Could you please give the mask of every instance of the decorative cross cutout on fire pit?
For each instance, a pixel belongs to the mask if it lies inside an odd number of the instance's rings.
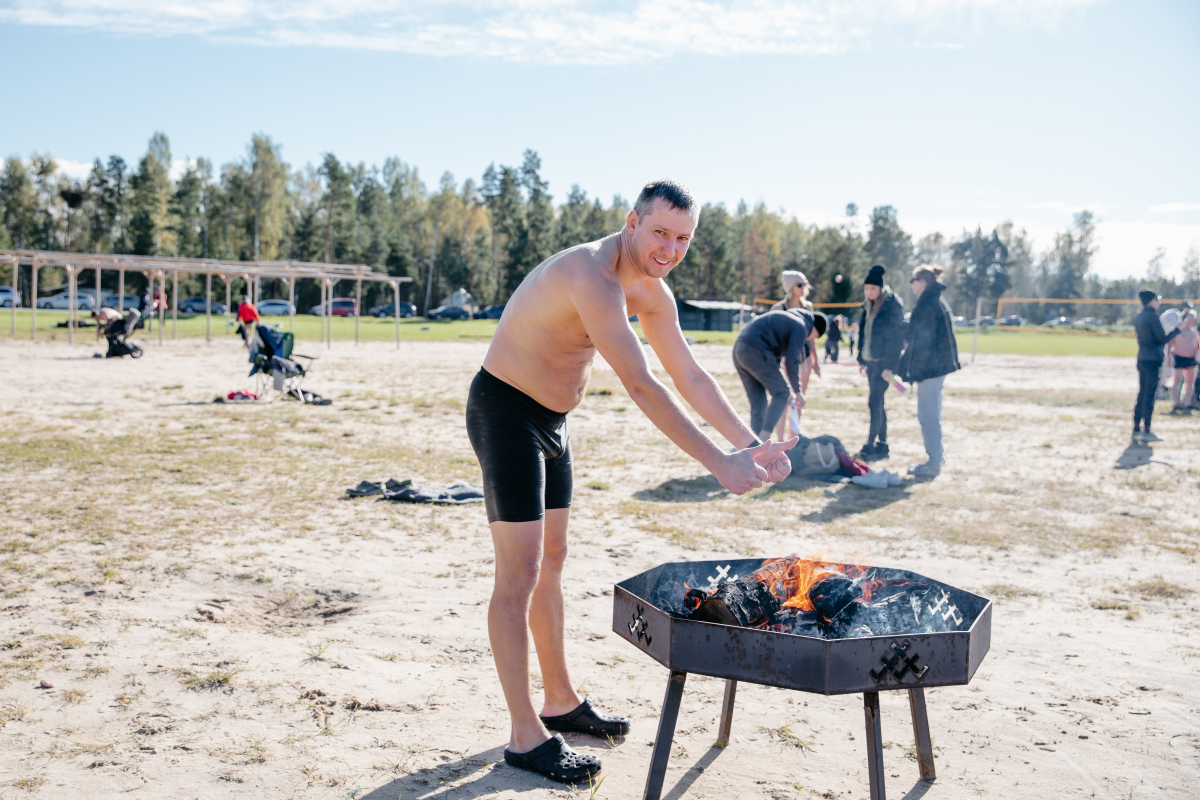
[[[638,605],[636,614],[632,618],[632,622],[627,626],[632,636],[634,634],[639,641],[644,639],[647,646],[651,644],[652,638],[647,629],[647,625],[643,617],[644,606]]]
[[[715,587],[720,583],[739,580],[739,575],[734,575],[731,579],[729,575],[732,565],[730,564],[723,567],[717,567],[717,577],[709,576],[708,579],[711,588]]]
[[[957,606],[953,604],[949,604],[948,608],[941,614],[944,621],[953,618],[957,626],[961,624],[963,620],[961,615],[957,610]],[[943,605],[949,603],[950,598],[948,592],[943,589],[942,595],[934,606],[927,606],[932,615],[936,615],[942,609]]]
[[[869,675],[877,682],[882,682],[889,674],[894,676],[898,682],[902,682],[904,676],[910,672],[918,679],[923,677],[929,669],[928,665],[918,666],[917,662],[920,657],[918,654],[906,655],[911,642],[905,640],[901,646],[894,642],[890,645],[894,652],[891,658],[886,655],[879,657],[884,667],[880,670],[869,670]],[[902,661],[904,666],[897,670],[895,666]]]

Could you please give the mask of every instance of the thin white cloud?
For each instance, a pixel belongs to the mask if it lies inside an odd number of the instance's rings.
[[[1148,213],[1155,214],[1162,214],[1188,212],[1200,211],[1200,203],[1165,203],[1152,206],[1148,209]]]
[[[197,35],[211,41],[272,46],[307,46],[386,51],[439,56],[466,56],[552,63],[625,64],[689,53],[707,55],[836,53],[890,42],[916,47],[960,48],[953,38],[994,22],[1018,26],[1051,27],[1071,12],[1096,4],[1099,0],[737,0],[461,0],[454,2],[437,0],[255,0],[0,0],[0,23],[80,29],[135,36]]]

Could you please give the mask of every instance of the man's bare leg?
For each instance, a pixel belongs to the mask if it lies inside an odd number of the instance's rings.
[[[529,612],[529,624],[541,669],[544,691],[543,716],[559,716],[575,710],[582,702],[572,683],[565,657],[564,630],[564,606],[561,577],[568,550],[567,537],[569,509],[547,509],[544,528],[543,549],[539,579],[533,594]]]
[[[510,714],[511,726],[509,749],[517,754],[527,752],[548,740],[550,736],[534,708],[529,685],[529,623],[531,599],[539,582],[539,574],[543,557],[543,521],[517,523],[495,522],[490,524],[495,552],[495,584],[488,613],[489,637],[498,674]]]

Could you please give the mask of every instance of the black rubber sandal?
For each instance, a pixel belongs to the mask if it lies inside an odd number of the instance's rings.
[[[568,784],[585,784],[601,771],[601,762],[597,758],[576,752],[566,744],[562,736],[555,734],[547,741],[527,753],[513,753],[505,747],[504,754],[505,762],[510,766],[534,772],[556,781]]]
[[[627,735],[630,731],[630,721],[625,717],[604,715],[595,710],[589,699],[585,699],[581,705],[571,712],[563,715],[551,717],[540,717],[544,725],[550,730],[564,732],[576,732],[602,737],[615,737]]]

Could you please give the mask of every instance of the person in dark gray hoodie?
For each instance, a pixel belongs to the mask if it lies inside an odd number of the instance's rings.
[[[951,308],[941,296],[946,287],[939,279],[944,270],[940,266],[922,265],[914,270],[910,283],[917,300],[906,328],[906,346],[900,361],[899,374],[903,380],[917,385],[917,412],[928,460],[910,469],[909,473],[919,477],[936,477],[945,461],[941,423],[944,379],[947,375],[960,369]]]
[[[1161,441],[1161,438],[1151,432],[1151,422],[1158,383],[1164,357],[1164,346],[1178,335],[1180,329],[1176,328],[1169,333],[1165,332],[1157,312],[1161,297],[1151,290],[1142,290],[1138,295],[1144,307],[1134,320],[1138,345],[1137,366],[1139,377],[1139,391],[1134,411],[1132,441],[1136,444]]]
[[[887,421],[884,399],[887,389],[898,367],[904,341],[903,304],[884,283],[885,268],[880,264],[871,267],[864,282],[865,301],[861,311],[858,358],[860,372],[868,378],[869,394],[870,426],[867,442],[857,456],[864,460],[879,460],[888,458],[890,454],[887,442]]]

